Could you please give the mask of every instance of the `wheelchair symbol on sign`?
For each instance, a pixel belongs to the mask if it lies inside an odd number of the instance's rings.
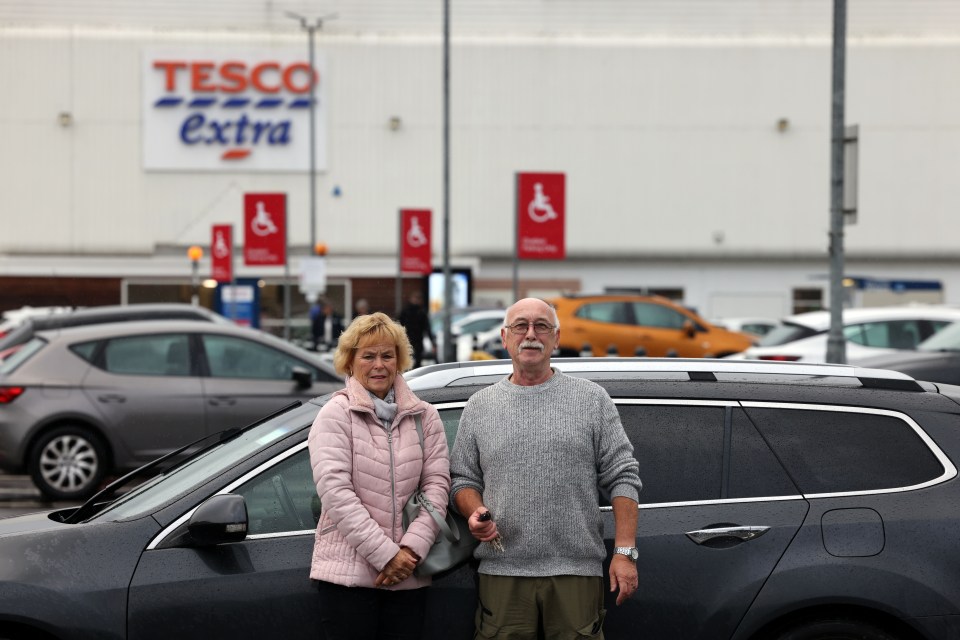
[[[534,183],[534,196],[528,206],[528,215],[534,222],[541,223],[558,218],[558,214],[554,210],[551,204],[548,196],[544,193],[542,183]]]
[[[418,248],[423,246],[427,243],[427,239],[422,229],[416,216],[411,216],[410,221],[410,227],[406,235],[407,244],[413,248]]]
[[[263,201],[257,201],[257,211],[251,222],[251,229],[253,233],[261,237],[273,234],[279,232],[270,215],[266,210]]]
[[[214,256],[219,259],[226,258],[229,254],[229,249],[227,245],[222,232],[217,230],[213,251]]]

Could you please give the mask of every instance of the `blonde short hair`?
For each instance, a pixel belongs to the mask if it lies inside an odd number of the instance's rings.
[[[334,365],[337,372],[343,375],[352,375],[352,363],[358,349],[369,344],[392,343],[396,345],[398,372],[404,372],[412,366],[412,348],[404,327],[382,312],[376,312],[372,314],[357,316],[340,336],[334,356]]]

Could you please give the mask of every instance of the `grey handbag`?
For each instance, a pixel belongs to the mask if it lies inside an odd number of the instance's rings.
[[[475,548],[479,545],[479,541],[470,533],[466,519],[455,512],[452,507],[448,507],[445,518],[441,517],[433,503],[427,497],[419,487],[405,505],[403,511],[403,525],[405,530],[417,516],[421,508],[425,508],[439,526],[440,530],[434,544],[415,570],[417,576],[431,576],[454,568],[471,559]],[[424,449],[424,439],[420,414],[414,416],[422,452]]]

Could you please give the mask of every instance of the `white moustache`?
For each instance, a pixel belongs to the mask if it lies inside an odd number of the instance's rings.
[[[520,343],[518,347],[521,350],[527,348],[534,348],[542,352],[544,350],[544,346],[540,343],[535,341],[525,341]]]

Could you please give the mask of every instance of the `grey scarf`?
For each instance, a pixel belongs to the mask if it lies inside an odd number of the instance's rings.
[[[375,414],[386,430],[389,430],[398,410],[398,406],[395,400],[395,390],[391,388],[383,400],[369,392],[374,404]]]

